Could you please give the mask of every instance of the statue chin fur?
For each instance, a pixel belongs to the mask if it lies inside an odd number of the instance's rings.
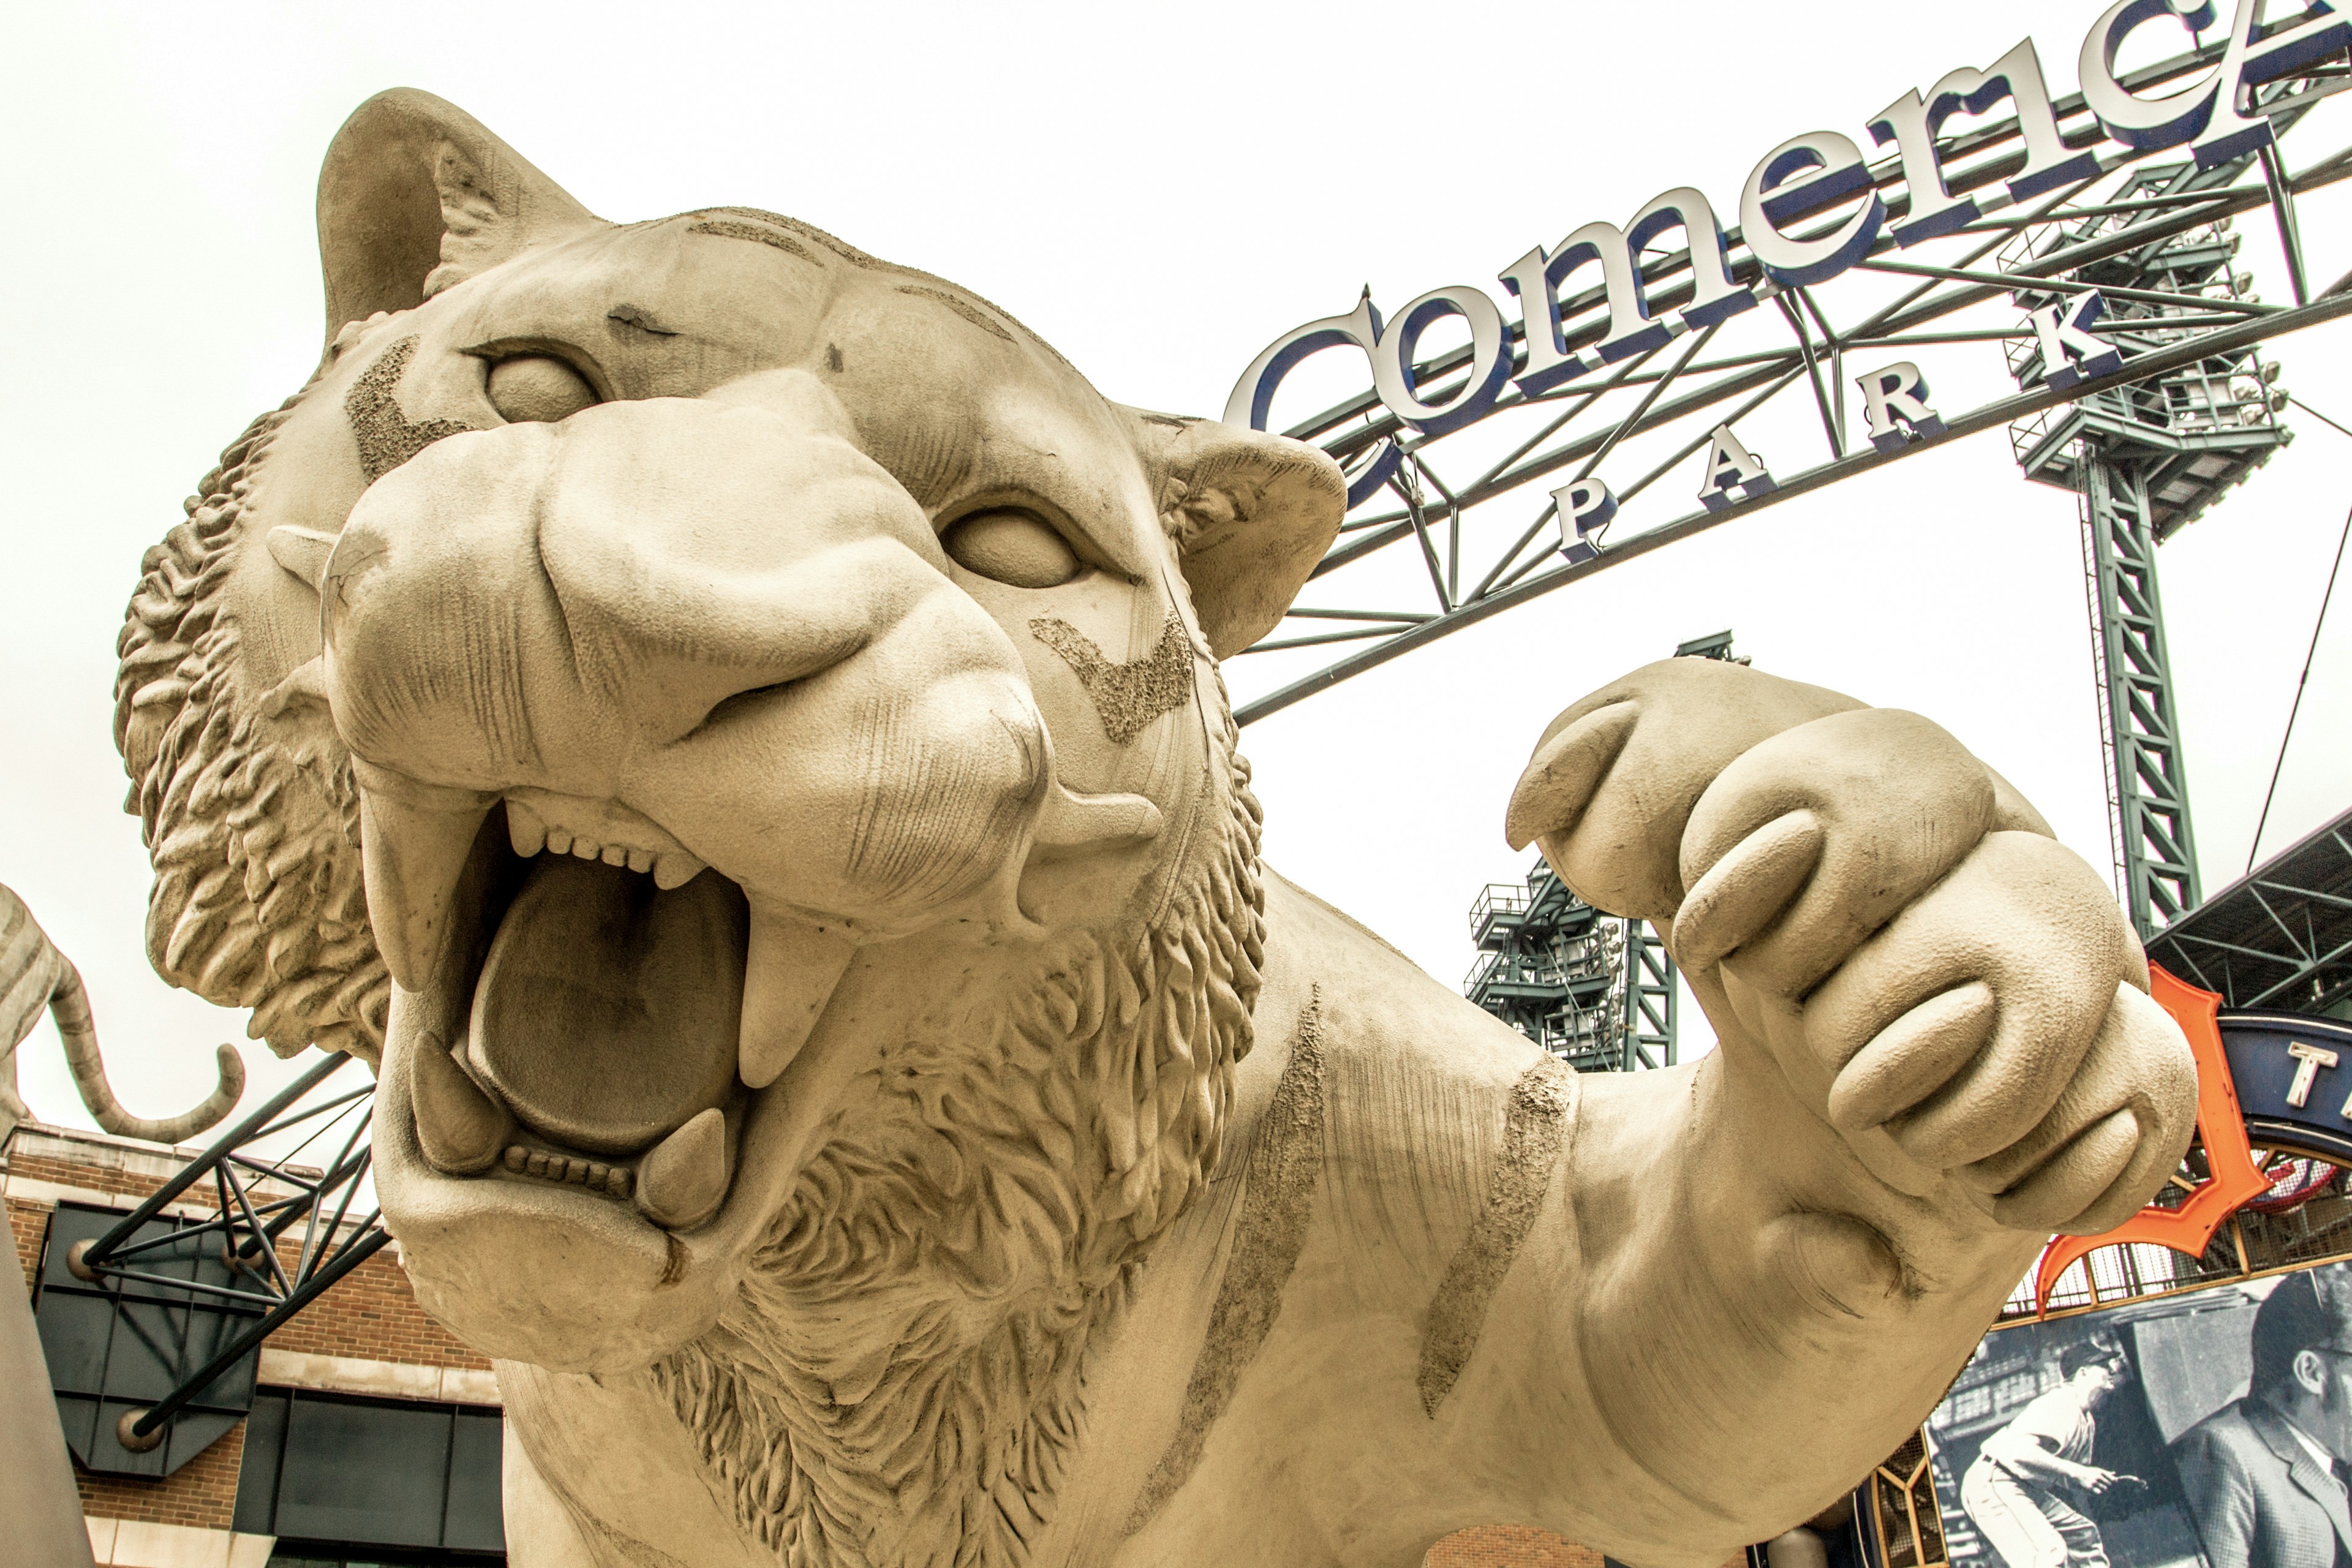
[[[351,1048],[378,1064],[377,1183],[422,1302],[500,1364],[512,1425],[507,1500],[521,1568],[622,1563],[1404,1563],[1463,1524],[1530,1521],[1642,1563],[1701,1565],[1814,1515],[1923,1417],[2048,1229],[2100,1230],[2158,1189],[2192,1129],[2194,1072],[2108,892],[1997,775],[1930,722],[1742,668],[1685,659],[1640,670],[1568,708],[1543,734],[1507,817],[1591,901],[1665,927],[1723,1047],[1685,1069],[1584,1084],[1339,914],[1270,874],[1218,664],[1274,627],[1339,528],[1345,486],[1322,453],[1267,434],[1119,407],[992,303],[758,208],[607,224],[454,107],[404,90],[363,104],[331,147],[319,194],[330,347],[309,384],[247,430],[147,562],[122,636],[116,730],[157,874],[148,935],[159,973],[252,1018],[274,1049]]]

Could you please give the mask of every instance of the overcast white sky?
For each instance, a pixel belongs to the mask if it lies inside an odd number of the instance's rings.
[[[0,415],[16,500],[0,597],[0,869],[88,977],[119,1089],[139,1112],[179,1110],[208,1082],[211,1043],[243,1037],[244,1019],[166,988],[146,966],[140,935],[149,875],[110,735],[113,640],[142,551],[180,517],[179,501],[249,417],[297,388],[318,356],[321,311],[310,208],[319,159],[341,118],[376,89],[413,84],[463,105],[603,216],[625,220],[727,202],[789,211],[881,255],[959,279],[1022,317],[1118,400],[1214,415],[1250,357],[1283,329],[1350,306],[1361,283],[1390,308],[1439,283],[1486,282],[1528,247],[1690,183],[1728,212],[1753,161],[1798,131],[1843,130],[1958,65],[1985,66],[2031,31],[2060,93],[2098,0],[1944,5],[467,5],[415,13],[310,4],[35,6],[17,15],[0,116],[11,241],[0,260]],[[1523,869],[1499,837],[1503,803],[1538,731],[1565,702],[1686,638],[1730,626],[1759,667],[1931,714],[2011,776],[2095,865],[2107,864],[2104,795],[2072,498],[2021,480],[2000,437],[1989,435],[1760,514],[1541,600],[1265,721],[1248,731],[1275,865],[1365,920],[1450,984],[1470,963],[1464,914],[1478,886]],[[2209,887],[2241,871],[2347,501],[2352,441],[2298,416],[2300,441],[2161,556],[2200,845]],[[2264,845],[2282,847],[2347,805],[2352,613],[2340,605],[2321,647]],[[2286,386],[2352,426],[2352,323],[2283,342]],[[25,1048],[24,1091],[44,1119],[87,1124],[47,1029]],[[2321,280],[2352,268],[2352,194],[2305,203],[2305,235]],[[2289,141],[2298,167],[2352,138],[2331,105]],[[2286,297],[2267,227],[2250,220],[2245,255],[2273,300]],[[257,1083],[287,1076],[251,1045]]]

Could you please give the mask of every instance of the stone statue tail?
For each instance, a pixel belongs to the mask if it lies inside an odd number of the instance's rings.
[[[225,1043],[218,1047],[218,1079],[215,1089],[196,1108],[175,1117],[150,1119],[130,1115],[118,1100],[108,1079],[89,1003],[78,970],[59,954],[59,976],[50,997],[50,1008],[81,1100],[102,1129],[116,1135],[173,1144],[217,1124],[238,1101],[247,1079],[244,1064],[233,1047]]]

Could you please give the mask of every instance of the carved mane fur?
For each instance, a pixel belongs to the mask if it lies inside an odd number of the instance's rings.
[[[1017,1564],[1045,1521],[1079,1426],[1086,1353],[1094,1335],[1114,1322],[1150,1245],[1182,1211],[1218,1162],[1236,1062],[1249,1050],[1263,939],[1258,812],[1228,717],[1223,731],[1232,789],[1160,918],[1118,946],[1077,934],[1043,958],[985,1041],[904,1042],[886,1052],[877,1105],[848,1119],[803,1173],[721,1329],[657,1366],[655,1373],[751,1532],[794,1568],[852,1564]]]
[[[118,643],[115,738],[132,782],[125,809],[139,816],[155,872],[146,931],[150,960],[159,974],[219,1005],[252,1009],[248,1033],[285,1058],[311,1044],[374,1060],[382,1047],[392,984],[369,927],[358,848],[358,798],[350,761],[319,709],[289,693],[251,693],[237,666],[239,628],[221,616],[221,592],[238,555],[246,500],[274,433],[301,399],[302,392],[250,424],[186,503],[187,518],[146,553]]]

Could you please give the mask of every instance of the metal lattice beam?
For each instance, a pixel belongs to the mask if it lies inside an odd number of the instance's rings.
[[[104,1234],[72,1247],[66,1264],[74,1279],[113,1291],[145,1289],[186,1293],[237,1311],[239,1327],[204,1364],[186,1373],[153,1405],[125,1413],[117,1434],[124,1448],[142,1453],[161,1444],[173,1416],[310,1302],[392,1240],[377,1211],[346,1225],[373,1163],[367,1138],[373,1083],[304,1106],[300,1102],[353,1058],[337,1052],[325,1058],[243,1121]],[[141,1231],[192,1187],[209,1181],[217,1205],[215,1217],[141,1239]],[[308,1173],[291,1164],[294,1156],[342,1128],[341,1144],[323,1172]],[[274,1161],[252,1154],[249,1146],[306,1126],[310,1131],[292,1153]],[[203,1256],[226,1260],[233,1283],[211,1284],[191,1278],[185,1264]],[[298,1223],[304,1226],[290,1266],[282,1254],[288,1236]],[[264,1183],[289,1193],[274,1198],[262,1192]]]
[[[2078,94],[2054,105],[2070,146],[2105,146],[2095,174],[1900,252],[1885,234],[1854,269],[1901,291],[1842,322],[1839,301],[1822,289],[1779,290],[1732,233],[1728,269],[1766,304],[1530,396],[1509,387],[1479,422],[1438,435],[1409,431],[1368,390],[1289,428],[1355,470],[1391,447],[1397,471],[1351,511],[1294,616],[1248,653],[1280,656],[1328,647],[1323,662],[1238,706],[1245,724],[1484,619],[1658,548],[1935,446],[2132,384],[2347,314],[2352,278],[2315,289],[2295,205],[2352,175],[2352,147],[2290,173],[2280,157],[2248,157],[2160,190],[2139,179],[2139,155],[2108,143]],[[2019,304],[2107,289],[2120,310],[2090,329],[2123,349],[2123,371],[2057,391],[2039,384],[1962,414],[1943,414],[1943,429],[1885,453],[1854,440],[1845,403],[1853,354],[2026,340]],[[1793,396],[1819,424],[1820,462],[1774,465],[1775,489],[1724,510],[1659,514],[1658,500],[1720,424],[1736,424]],[[2262,303],[2224,284],[2167,289],[2112,275],[2170,239],[2267,208],[2289,237],[2296,306]],[[1606,465],[1630,471],[1610,476],[1622,506],[1649,496],[1645,527],[1624,516],[1588,558],[1568,557],[1549,491]],[[1986,192],[2021,168],[2025,155],[2013,120],[1952,140],[1946,165],[1953,193]],[[2265,86],[2263,110],[2283,136],[2320,100],[2352,86],[2352,74],[2335,63]],[[1692,297],[1688,255],[1641,258],[1646,301],[1657,320]],[[1601,288],[1562,300],[1562,342],[1575,353],[1610,331],[1609,302]],[[1414,384],[1438,404],[1465,374],[1467,349],[1418,363]],[[2208,68],[2218,44],[2132,75],[2137,91]],[[1891,216],[1908,210],[1897,159],[1872,169]],[[1401,548],[1418,559],[1410,574],[1377,565]],[[2126,313],[2168,312],[2160,336]]]
[[[2148,942],[2149,956],[2183,979],[2221,994],[2227,1008],[2287,1008],[2315,1014],[2338,1009],[2352,998],[2352,812],[2347,812],[2265,863],[2248,877],[2220,892]]]
[[[2172,923],[2200,901],[2200,881],[2156,565],[2156,544],[2143,475],[2119,465],[2094,460],[2084,465],[2083,521],[2093,635],[2107,754],[2110,814],[2117,837],[2126,909],[2136,929],[2146,935]]]
[[[1593,559],[1532,572],[1484,595],[1411,623],[1383,616],[1375,644],[1237,708],[1239,721],[1249,723],[1466,626],[1640,556],[1953,440],[2012,425],[2092,392],[2126,385],[2232,349],[2263,342],[2352,315],[2352,277],[2310,305],[2191,336],[2171,347],[2126,360],[2123,371],[2061,392],[2039,386],[1947,420],[1943,435],[1886,451],[1866,448],[1780,479],[1777,489],[1727,511],[1696,510],[1611,545]],[[1324,607],[1319,614],[1334,619],[1353,612]]]
[[[1627,920],[1626,933],[1622,1071],[1674,1066],[1677,1058],[1677,979],[1675,963],[1663,938],[1644,921]]]

